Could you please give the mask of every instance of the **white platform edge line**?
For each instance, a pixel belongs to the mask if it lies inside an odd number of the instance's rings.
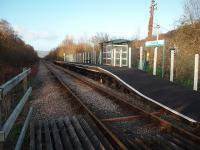
[[[162,104],[156,101],[151,98],[148,97],[137,90],[122,80],[122,79],[108,71],[100,67],[97,67],[100,69],[108,73],[109,74],[111,74],[113,76],[129,88],[139,95],[148,100],[164,108],[177,115],[183,117],[181,118],[186,118],[184,119],[191,121],[189,122],[193,122],[196,123],[197,121],[180,113]]]

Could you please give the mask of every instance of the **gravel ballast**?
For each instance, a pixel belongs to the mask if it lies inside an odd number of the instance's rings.
[[[69,92],[65,90],[62,86],[55,78],[43,63],[40,63],[38,73],[34,81],[33,86],[33,90],[31,100],[31,104],[33,108],[33,118],[34,120],[55,119],[53,118],[63,117],[67,115],[69,116],[79,114],[82,112],[81,106],[77,102],[70,94]]]
[[[133,112],[128,111],[128,112],[120,106],[121,105],[117,103],[108,97],[100,93],[88,85],[85,84],[68,74],[63,71],[51,66],[52,65],[48,65],[50,69],[51,70],[75,93],[89,109],[93,111],[96,115],[102,119],[106,118],[115,117],[121,117],[126,116],[133,115]]]

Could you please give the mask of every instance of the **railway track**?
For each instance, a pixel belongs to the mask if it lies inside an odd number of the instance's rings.
[[[66,88],[70,91],[72,95],[76,98],[87,111],[90,115],[96,122],[101,129],[106,133],[108,138],[116,147],[116,149],[182,149],[199,149],[200,145],[200,138],[195,135],[164,120],[157,116],[163,113],[162,110],[152,111],[145,111],[138,107],[124,100],[124,98],[119,96],[115,93],[96,84],[82,76],[63,68],[49,63],[45,63],[48,68],[56,77],[62,84]]]
[[[159,110],[162,112],[159,116],[161,118],[181,128],[198,136],[200,136],[199,127],[200,127],[198,122],[194,122],[190,121],[184,117],[182,117],[158,105],[147,100],[133,91],[129,89],[115,78],[111,75],[104,72],[99,71],[97,68],[89,68],[73,64],[65,64],[61,62],[53,62],[57,65],[61,66],[79,74],[83,75],[87,77],[86,80],[91,79],[90,81],[94,83],[99,83],[98,85],[105,89],[111,93],[115,93],[115,97],[119,97],[125,101],[133,105],[138,107],[143,110],[150,113],[155,112]]]

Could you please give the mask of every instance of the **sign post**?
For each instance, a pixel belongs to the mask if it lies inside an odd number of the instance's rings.
[[[164,69],[165,65],[164,67],[165,63],[165,41],[163,40],[158,40],[158,39],[155,41],[148,41],[145,43],[145,47],[149,48],[154,47],[155,47],[154,56],[153,72],[153,75],[156,75],[157,61],[157,48],[159,47],[163,47],[162,56],[162,78],[164,78]]]
[[[154,57],[153,70],[153,75],[156,75],[157,69],[157,53],[158,47],[155,47],[154,52]]]

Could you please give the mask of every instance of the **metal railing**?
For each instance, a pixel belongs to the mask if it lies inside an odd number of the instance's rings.
[[[0,87],[0,130],[0,136],[1,148],[3,143],[4,142],[5,142],[14,125],[16,121],[23,109],[31,93],[32,89],[33,88],[28,85],[28,76],[31,72],[31,71],[30,67],[29,69],[23,69],[23,72],[13,78],[2,85]],[[4,122],[3,120],[4,116],[3,118],[4,113],[2,110],[2,108],[6,107],[6,105],[4,105],[6,100],[5,96],[10,94],[8,93],[15,88],[15,87],[22,82],[23,89],[25,94],[23,96],[19,101],[13,111],[12,109],[11,112],[12,110],[11,114],[9,114],[8,118],[4,119]],[[21,149],[21,148],[25,134],[29,124],[32,114],[32,108],[30,108],[27,116],[23,126],[16,145],[15,149],[17,150]]]

